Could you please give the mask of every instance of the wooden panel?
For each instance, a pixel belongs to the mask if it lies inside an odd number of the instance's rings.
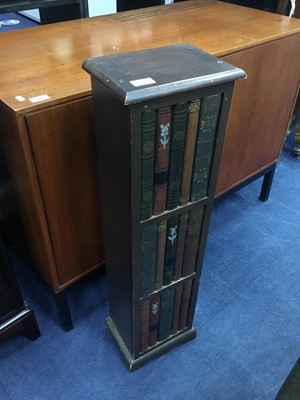
[[[60,286],[68,283],[99,265],[104,259],[98,193],[93,121],[91,99],[87,98],[80,101],[67,104],[31,114],[26,117],[33,154],[41,190],[55,257]]]
[[[89,75],[80,67],[85,58],[181,43],[189,43],[214,55],[223,56],[272,40],[300,32],[300,20],[220,2],[206,7],[197,6],[201,1],[195,0],[155,7],[169,11],[161,15],[157,11],[151,15],[123,22],[122,17],[126,12],[118,14],[78,20],[1,33],[1,44],[0,48],[1,68],[0,83],[2,100],[13,109],[26,111],[44,107],[45,103],[53,104],[90,94],[91,85]],[[32,103],[29,99],[45,94],[49,96],[49,100]],[[182,10],[177,9],[190,3],[194,4],[190,9]],[[18,95],[24,96],[25,101],[20,102],[14,97]]]
[[[300,41],[298,36],[293,36],[228,56],[224,57],[225,60],[245,70],[248,75],[247,79],[236,83],[226,135],[217,187],[217,196],[236,186],[248,177],[253,175],[277,160],[279,156],[288,126],[290,116],[297,92],[300,79]]]
[[[53,289],[58,289],[58,285],[55,262],[53,258],[53,254],[41,196],[40,189],[33,160],[29,141],[23,117],[19,115],[15,115],[0,102],[1,123],[0,126],[0,142],[15,188],[17,194],[20,212],[24,226],[31,257],[34,264]]]

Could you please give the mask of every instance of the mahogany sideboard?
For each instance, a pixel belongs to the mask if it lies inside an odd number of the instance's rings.
[[[82,63],[86,58],[182,43],[188,43],[223,59],[244,70],[248,78],[236,83],[226,135],[217,187],[217,197],[259,176],[265,175],[261,199],[267,198],[277,161],[279,157],[298,89],[300,74],[300,21],[279,15],[212,0],[191,0],[178,3],[130,11],[104,16],[78,20],[1,33],[0,51],[1,63],[0,141],[8,164],[19,202],[19,206],[33,263],[55,293],[63,327],[67,330],[73,328],[68,309],[66,290],[79,279],[105,263],[99,202],[90,78],[82,68]]]

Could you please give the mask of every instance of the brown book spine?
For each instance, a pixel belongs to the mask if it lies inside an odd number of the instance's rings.
[[[158,223],[157,227],[158,231],[157,238],[157,252],[156,265],[155,286],[155,290],[158,290],[162,288],[163,282],[164,261],[165,255],[166,233],[167,225],[167,221],[165,220]]]
[[[179,225],[177,239],[177,246],[176,250],[175,263],[173,280],[177,280],[180,279],[182,272],[182,267],[184,251],[185,241],[187,228],[188,214],[187,212],[186,214],[182,214],[179,219]]]
[[[173,311],[172,325],[171,330],[171,334],[175,334],[179,329],[178,330],[179,324],[179,319],[181,302],[183,287],[184,286],[177,286],[175,290],[174,302]]]
[[[182,330],[187,326],[187,322],[189,310],[190,301],[192,288],[192,279],[185,284],[184,283],[182,293],[181,300],[180,313],[179,315],[178,330]]]
[[[167,186],[170,146],[171,118],[171,106],[169,106],[156,110],[156,127],[155,150],[154,178],[153,201],[153,214],[156,215],[160,214],[165,211],[166,207]]]
[[[184,152],[183,167],[181,182],[180,198],[179,205],[187,205],[189,198],[194,156],[195,147],[199,115],[200,105],[200,101],[201,100],[197,99],[189,102],[186,135]]]
[[[191,274],[195,271],[198,253],[200,242],[202,223],[203,217],[203,212],[204,210],[202,206],[190,211],[189,215],[188,224],[185,243],[183,259],[182,268],[182,276],[187,276]]]
[[[156,296],[156,297],[150,299],[150,305],[149,326],[149,346],[154,346],[157,342],[158,326],[159,316],[160,300],[160,296]]]
[[[147,350],[149,341],[149,307],[150,303],[149,300],[144,302],[143,302],[140,307],[140,352]]]

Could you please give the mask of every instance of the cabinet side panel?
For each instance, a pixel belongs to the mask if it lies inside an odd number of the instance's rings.
[[[224,57],[224,60],[245,70],[248,79],[237,82],[235,87],[227,129],[218,180],[216,195],[224,193],[276,161],[279,157],[289,122],[298,88],[300,76],[300,35],[295,35],[260,46]]]
[[[131,206],[132,202],[131,191],[131,157],[130,110],[114,98],[99,82],[92,80],[93,92],[94,112],[96,124],[97,148],[103,223],[103,230],[105,246],[109,301],[110,317],[113,321],[128,350],[131,352],[132,346],[132,261],[132,213]]]
[[[55,262],[53,256],[52,249],[45,217],[43,205],[41,199],[40,189],[37,178],[34,164],[32,159],[32,155],[23,116],[14,114],[0,103],[1,124],[0,125],[0,138],[2,150],[9,169],[10,174],[17,196],[19,209],[26,234],[27,243],[33,263],[54,290],[58,289],[58,285]]]
[[[100,203],[97,188],[96,152],[91,98],[87,98],[79,101],[62,105],[31,114],[26,117],[30,139],[46,212],[47,219],[57,265],[57,270],[60,285],[65,285],[77,279],[100,264],[104,262],[104,253],[100,215]]]

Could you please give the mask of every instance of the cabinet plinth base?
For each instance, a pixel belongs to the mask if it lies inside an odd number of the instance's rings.
[[[187,342],[195,338],[197,333],[196,329],[192,328],[174,336],[170,339],[165,342],[153,347],[150,351],[142,355],[138,358],[134,359],[127,348],[118,331],[114,323],[109,316],[106,321],[108,327],[117,345],[125,363],[128,368],[130,372],[137,370],[149,361],[166,353],[173,348],[179,345]]]
[[[24,308],[18,312],[13,316],[6,321],[0,324],[0,340],[4,339],[12,335],[19,333],[23,333],[31,340],[37,339],[40,335],[40,331],[33,311],[25,304]]]

